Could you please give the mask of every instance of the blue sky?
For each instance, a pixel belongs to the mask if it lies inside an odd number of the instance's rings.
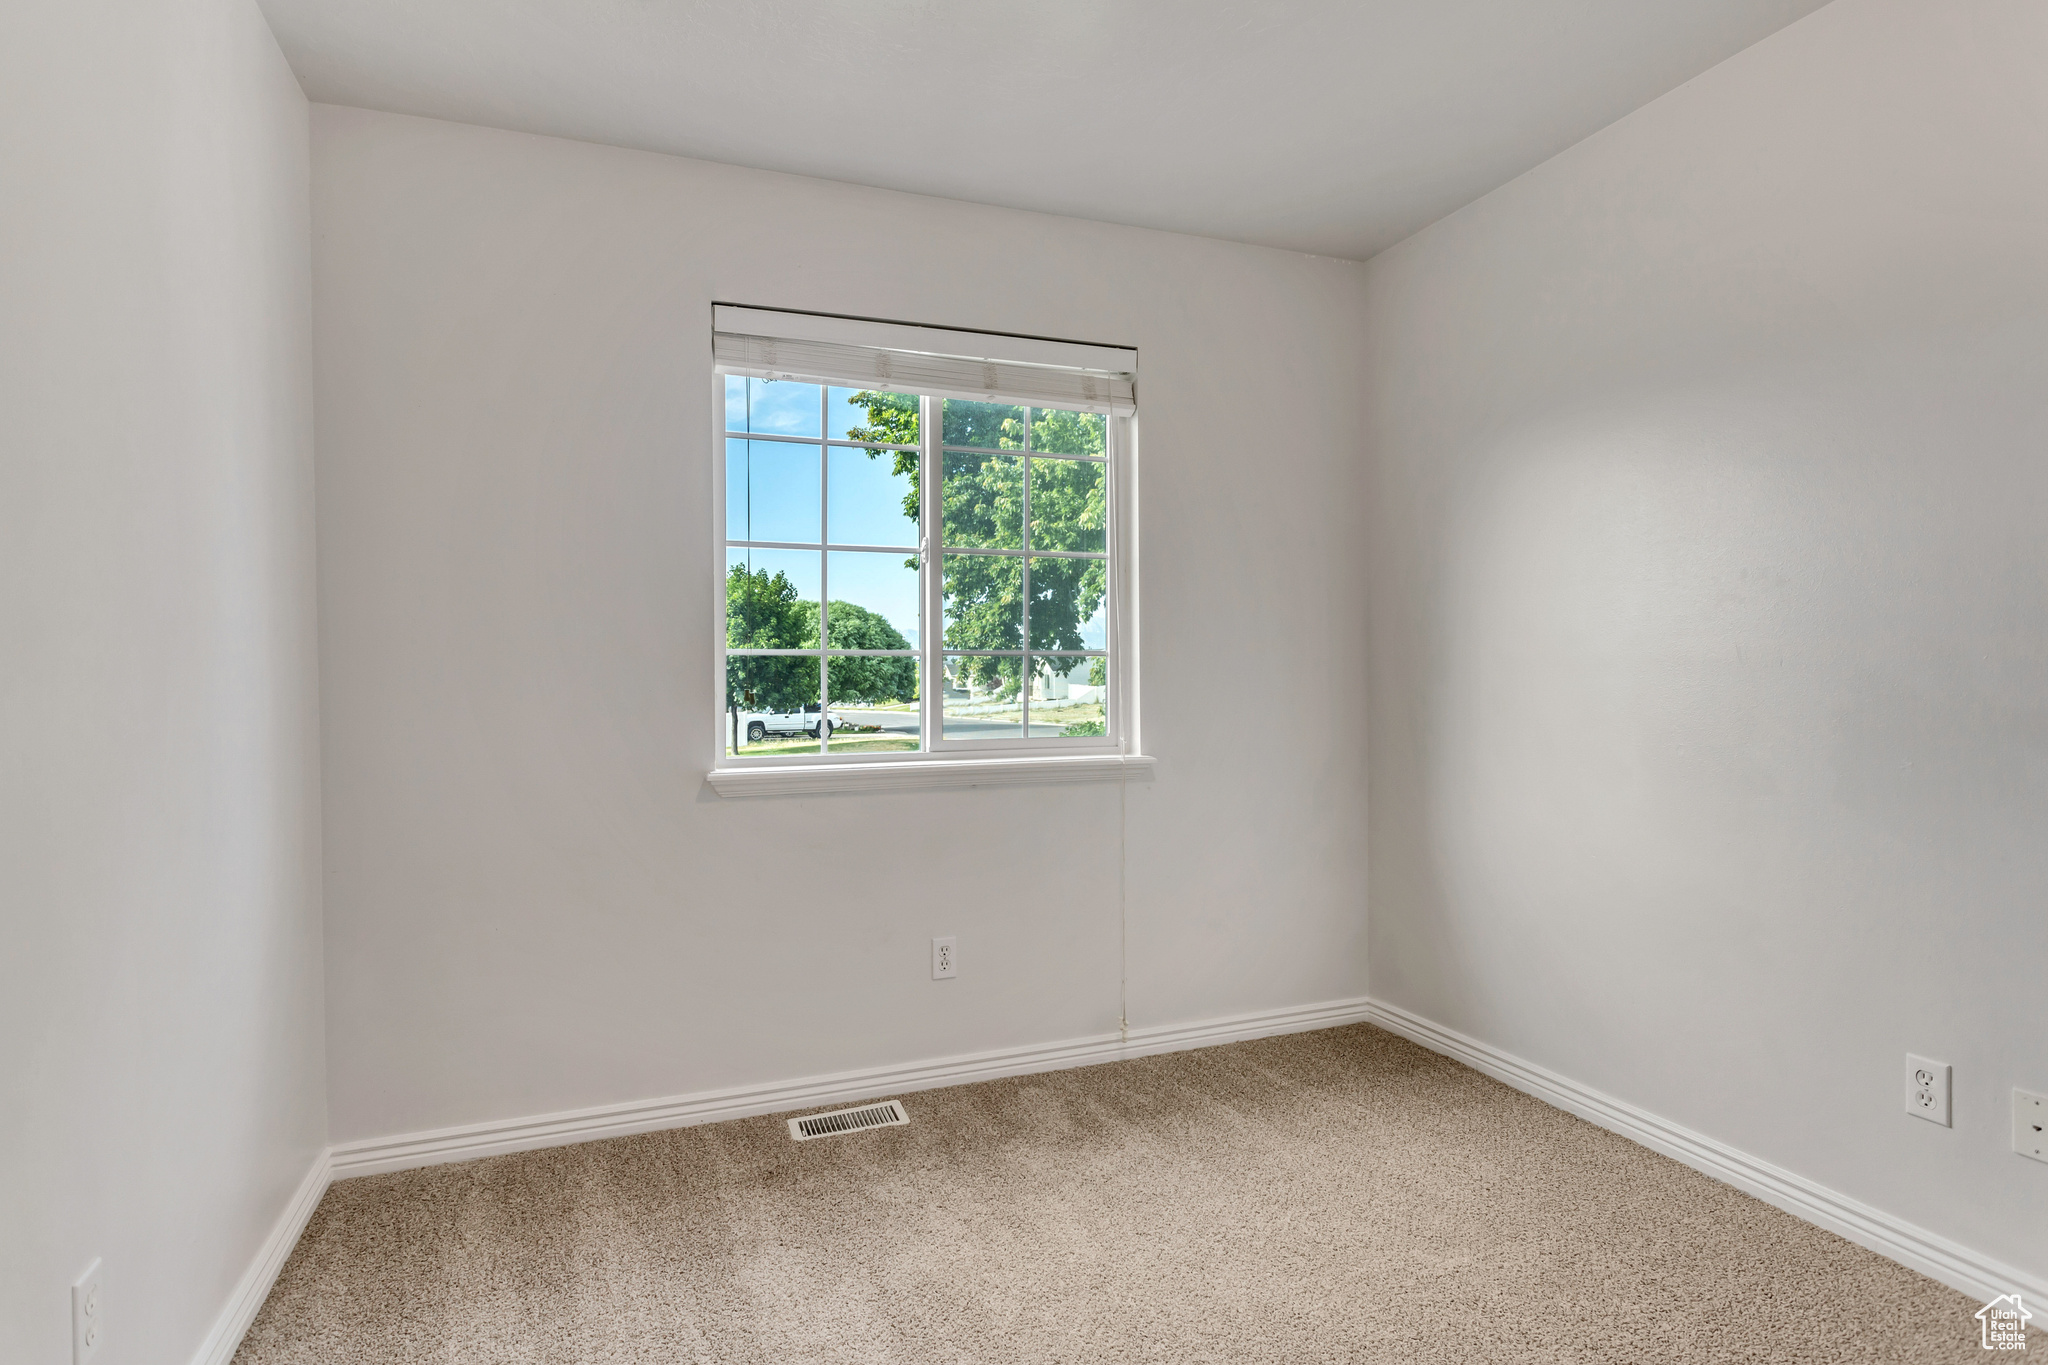
[[[851,602],[883,615],[915,646],[918,642],[918,574],[905,566],[906,552],[917,544],[917,527],[902,509],[910,477],[893,474],[893,453],[827,447],[830,543],[903,546],[893,554],[829,550],[829,564],[822,566],[817,551],[730,550],[728,563],[746,560],[755,568],[786,572],[808,598],[818,597],[822,567],[829,569],[832,599]],[[727,438],[727,534],[730,539],[818,542],[821,526],[819,447]],[[819,385],[726,377],[727,431],[818,437],[821,419]],[[825,432],[835,440],[866,423],[866,412],[848,401],[856,389],[834,387],[825,393]]]
[[[814,437],[820,436],[819,385],[726,376],[727,431]],[[866,425],[866,410],[849,401],[857,389],[835,387],[828,391],[825,417],[826,433],[831,439],[846,439],[850,429]]]
[[[727,437],[727,538],[818,543],[822,524],[819,463],[821,447]],[[785,572],[807,598],[818,600],[822,569],[829,567],[831,599],[855,603],[886,617],[915,647],[919,642],[918,573],[905,566],[906,554],[830,550],[828,566],[817,551],[728,549],[728,564],[747,561],[753,569]],[[893,473],[893,453],[827,446],[830,543],[915,547],[918,527],[902,510],[910,479]],[[857,389],[826,389],[822,415],[819,385],[726,376],[726,428],[729,433],[765,433],[816,438],[842,439],[866,422],[866,412],[848,401]],[[1101,611],[1081,631],[1087,648],[1105,648],[1106,632]]]

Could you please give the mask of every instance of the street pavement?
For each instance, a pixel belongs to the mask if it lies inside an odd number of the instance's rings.
[[[921,719],[916,711],[879,710],[834,706],[832,712],[846,724],[879,726],[884,732],[915,738]],[[1017,737],[1019,726],[1014,714],[1007,719],[1000,715],[974,715],[949,717],[946,722],[946,734],[953,738],[988,738]]]

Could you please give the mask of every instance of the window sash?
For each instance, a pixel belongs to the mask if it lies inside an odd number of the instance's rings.
[[[942,443],[943,395],[919,394],[919,445],[912,447],[834,439],[725,433],[723,376],[713,378],[714,416],[721,442],[730,435],[808,445],[919,451],[920,546],[844,546],[831,543],[829,524],[822,524],[820,542],[727,540],[724,447],[714,461],[714,514],[721,532],[715,539],[717,648],[715,652],[715,695],[719,724],[712,757],[716,768],[918,762],[958,758],[1125,754],[1134,751],[1133,702],[1136,669],[1126,642],[1126,569],[1131,552],[1124,520],[1128,420],[1108,415],[1103,456],[1075,456],[1026,450],[993,452],[1036,459],[1071,459],[1105,464],[1106,511],[1105,552],[1031,550],[1027,501],[1024,548],[944,547],[941,542],[944,451],[972,449]],[[784,649],[727,648],[725,563],[729,548],[915,553],[921,562],[919,648],[909,651],[818,648]],[[835,754],[821,735],[818,754],[760,756],[726,754],[727,655],[818,657],[822,705],[828,713],[836,704],[829,695],[831,657],[916,657],[920,663],[919,750]],[[1018,737],[946,737],[943,669],[948,658],[985,657],[1103,659],[1107,665],[1103,737],[1031,736],[1031,667],[1021,670]],[[944,644],[944,562],[947,554],[1024,557],[1027,593],[1019,622],[1024,649],[963,651]],[[1030,649],[1028,572],[1031,559],[1102,560],[1106,567],[1104,648],[1095,650]],[[830,602],[829,570],[821,561],[820,605]],[[826,462],[821,459],[821,513],[829,499]],[[995,401],[1024,402],[1007,392]],[[969,401],[989,401],[990,395],[974,394]]]

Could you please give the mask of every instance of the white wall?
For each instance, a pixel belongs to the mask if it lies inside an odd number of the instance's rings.
[[[2010,1152],[2008,1090],[2048,1080],[2048,460],[2048,9],[2020,1],[1839,0],[1371,262],[1371,981],[1376,994],[2036,1273],[2048,1272],[2048,1169]],[[1903,1056],[1910,1048],[1954,1064],[1955,1128],[1946,1131],[1903,1114]]]
[[[96,1256],[103,1258],[109,1322],[102,1365],[188,1361],[325,1141],[318,869],[317,644],[314,622],[307,106],[254,6],[243,0],[86,4],[25,0],[0,10],[0,643],[0,1243],[0,1359],[31,1365],[70,1360],[69,1283]]]
[[[404,117],[316,106],[313,123],[331,1100],[336,1141],[1114,1031],[1120,999],[1119,796],[1108,786],[724,801],[702,781],[713,737],[709,322],[713,299],[1136,345],[1141,353],[1145,733],[1159,776],[1128,791],[1129,1013],[1135,1027],[1363,993],[1363,741],[1355,724],[1364,650],[1358,405],[1363,270],[1358,265]],[[930,982],[927,939],[959,935],[962,977]],[[1239,680],[1255,674],[1271,687],[1248,701]]]

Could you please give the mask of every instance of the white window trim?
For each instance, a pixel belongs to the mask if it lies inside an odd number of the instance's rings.
[[[965,759],[919,754],[914,761],[800,764],[783,761],[777,766],[713,768],[707,776],[708,784],[722,796],[733,797],[1095,782],[1150,778],[1156,760],[1149,756],[1116,754],[1042,755]]]
[[[1151,777],[1154,760],[1141,752],[1138,713],[1136,454],[1135,416],[1107,415],[1105,453],[1108,475],[1108,578],[1105,654],[1110,670],[1102,741],[1029,739],[945,741],[941,726],[942,688],[933,684],[943,666],[943,552],[937,537],[943,440],[937,397],[925,395],[920,413],[922,612],[919,643],[922,751],[912,754],[820,754],[814,759],[728,756],[722,722],[713,728],[707,782],[721,796],[742,796],[1111,781]],[[713,376],[713,616],[716,636],[712,684],[717,713],[725,716],[727,551],[724,376]],[[974,333],[982,349],[999,352],[1003,338]],[[833,326],[874,327],[879,325],[830,318]],[[1018,338],[1025,346],[1042,348],[1049,344]],[[907,329],[889,325],[892,340]]]

